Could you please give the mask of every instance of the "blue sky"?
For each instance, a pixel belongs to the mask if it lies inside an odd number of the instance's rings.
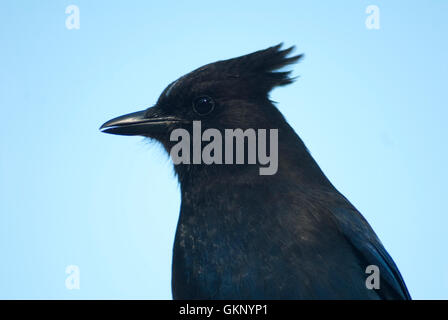
[[[137,137],[110,136],[99,132],[98,127],[107,119],[152,105],[166,85],[180,76],[206,63],[241,55],[282,42],[305,54],[305,59],[294,67],[294,74],[301,76],[294,84],[274,91],[272,97],[332,182],[367,218],[398,265],[413,297],[419,299],[448,299],[447,215],[446,207],[448,172],[446,86],[447,65],[448,1],[347,1],[342,4],[332,1],[243,1],[222,3],[206,1],[161,2],[139,1],[4,1],[0,2],[0,106],[3,119],[0,129],[0,298],[119,299],[170,299],[171,253],[180,202],[179,190],[169,159],[157,145],[150,144]],[[67,265],[80,266],[80,289],[68,290],[65,285]],[[380,30],[366,29],[366,7],[372,4],[380,8]],[[65,8],[74,4],[80,8],[80,29],[67,30]]]

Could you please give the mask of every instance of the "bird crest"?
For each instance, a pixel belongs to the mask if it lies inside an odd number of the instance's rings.
[[[283,86],[291,83],[296,79],[291,77],[291,71],[279,71],[287,66],[295,63],[303,58],[303,54],[295,55],[291,56],[290,54],[294,51],[295,47],[293,46],[285,49],[281,49],[283,45],[281,42],[280,44],[258,51],[252,53],[228,60],[218,61],[217,65],[223,68],[228,75],[232,77],[242,78],[246,81],[250,81],[250,79],[257,81],[259,86],[261,86],[268,91],[277,86]]]

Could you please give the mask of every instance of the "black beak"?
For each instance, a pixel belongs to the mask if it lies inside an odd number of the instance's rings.
[[[182,121],[174,117],[148,116],[148,110],[143,110],[118,117],[104,123],[100,128],[101,131],[107,133],[121,135],[149,135],[153,133],[158,133],[166,131],[169,125],[180,122]]]

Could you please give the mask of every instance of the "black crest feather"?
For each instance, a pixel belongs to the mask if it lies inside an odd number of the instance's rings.
[[[294,51],[295,47],[293,46],[282,50],[283,43],[242,56],[224,61],[220,61],[225,65],[227,72],[234,76],[248,80],[255,80],[258,86],[260,86],[267,91],[271,90],[273,87],[286,85],[292,83],[295,79],[290,77],[291,71],[278,71],[281,69],[297,62],[304,56],[302,54],[291,56],[289,55]]]

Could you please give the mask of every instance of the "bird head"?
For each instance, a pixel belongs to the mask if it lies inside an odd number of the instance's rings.
[[[200,121],[202,129],[214,128],[220,131],[227,129],[267,129],[285,127],[286,121],[269,99],[269,92],[275,87],[290,84],[294,79],[290,77],[290,71],[280,70],[286,66],[298,61],[303,55],[290,56],[294,47],[282,49],[281,44],[236,58],[215,62],[201,67],[181,77],[167,86],[158,99],[155,105],[147,109],[115,118],[103,124],[100,129],[106,133],[122,135],[139,135],[160,141],[168,152],[175,143],[170,141],[170,134],[175,129],[182,128],[191,133],[193,121]]]
[[[299,60],[303,55],[288,56],[294,48],[281,49],[281,44],[236,58],[212,63],[199,68],[185,75],[168,85],[161,94],[156,104],[148,109],[118,117],[104,123],[101,127],[102,132],[121,135],[139,135],[163,140],[174,128],[187,127],[195,120],[201,120],[203,127],[218,128],[255,128],[272,123],[272,117],[275,107],[271,106],[267,109],[268,94],[275,86],[281,86],[291,83],[290,71],[277,71],[280,69]]]

